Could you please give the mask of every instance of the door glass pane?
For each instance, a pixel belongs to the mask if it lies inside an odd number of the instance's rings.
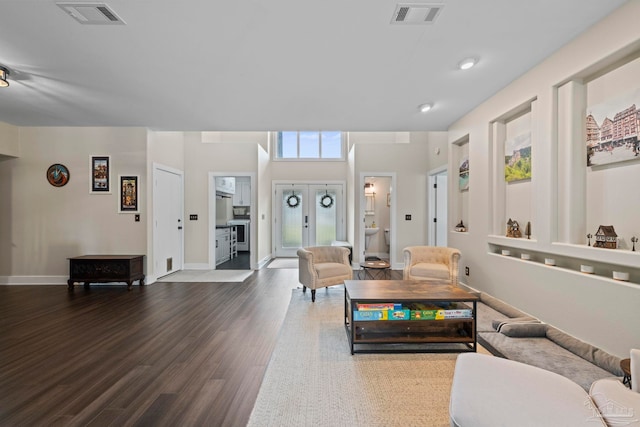
[[[336,220],[337,204],[336,190],[317,190],[315,194],[316,232],[316,245],[331,245],[332,241],[336,240],[337,230]]]
[[[301,192],[291,191],[283,191],[282,196],[282,248],[297,248],[302,247],[302,229],[303,231],[302,214],[303,210],[302,207],[303,201]]]

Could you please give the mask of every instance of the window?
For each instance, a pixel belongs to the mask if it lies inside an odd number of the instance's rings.
[[[319,132],[309,131],[285,131],[281,132],[277,132],[277,145],[274,158],[281,160],[344,160],[344,154],[343,133],[339,131],[323,131]]]

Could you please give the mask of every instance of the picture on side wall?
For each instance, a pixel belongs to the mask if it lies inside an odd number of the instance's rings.
[[[90,156],[90,163],[91,176],[90,187],[90,193],[95,194],[111,194],[110,179],[110,156]]]
[[[531,133],[527,132],[505,141],[505,182],[512,182],[531,179],[532,175],[531,160]]]
[[[587,166],[595,166],[638,159],[640,152],[638,137],[640,113],[640,88],[636,88],[625,95],[610,99],[603,103],[587,107],[587,115],[585,120],[587,153]]]
[[[464,157],[460,163],[459,172],[459,191],[465,191],[469,190],[469,161],[468,157]]]
[[[139,213],[138,208],[138,193],[139,189],[138,184],[138,176],[119,176],[120,189],[119,206],[119,213]]]

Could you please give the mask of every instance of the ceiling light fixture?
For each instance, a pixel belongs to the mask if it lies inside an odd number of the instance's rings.
[[[9,71],[5,68],[1,66],[0,67],[0,87],[7,87],[9,86],[9,82],[7,80],[7,76],[9,75]]]
[[[461,70],[467,70],[471,68],[477,64],[478,60],[475,58],[467,58],[463,60],[458,64],[458,68]]]
[[[426,103],[419,106],[418,109],[421,113],[425,113],[431,110],[433,106],[434,105],[430,103]]]

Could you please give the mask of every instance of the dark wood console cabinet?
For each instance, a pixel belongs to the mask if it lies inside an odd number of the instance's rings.
[[[77,257],[69,258],[70,264],[70,271],[68,283],[69,290],[73,288],[75,282],[83,282],[86,288],[92,283],[124,282],[128,284],[128,289],[131,289],[133,282],[139,280],[140,287],[144,285],[143,261],[144,255],[87,255]]]

